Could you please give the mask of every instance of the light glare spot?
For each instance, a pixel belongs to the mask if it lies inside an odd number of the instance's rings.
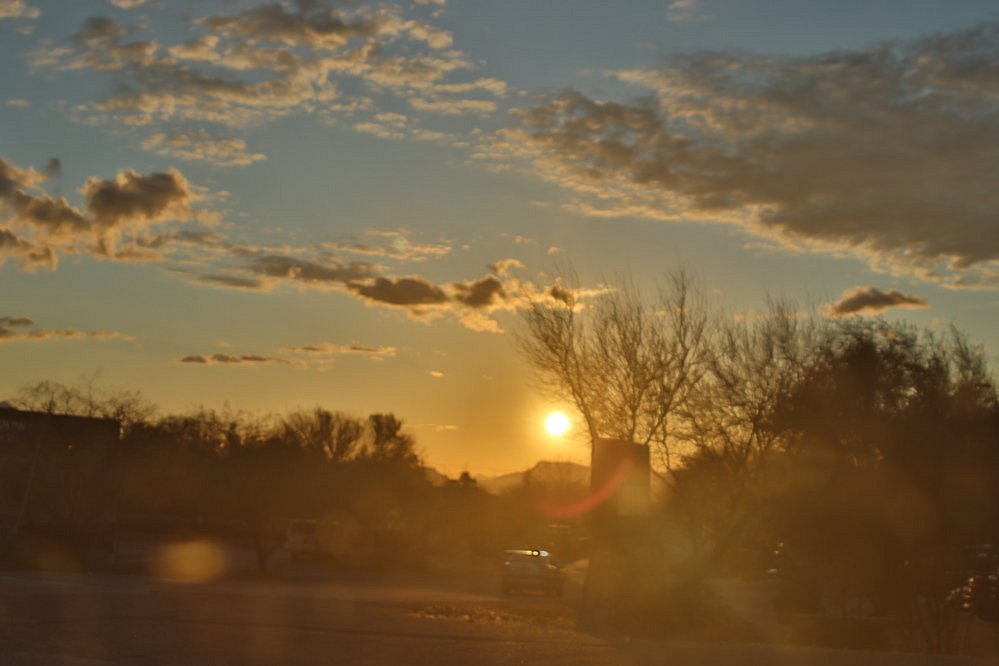
[[[570,424],[570,420],[564,413],[556,411],[549,414],[546,419],[545,423],[545,427],[548,434],[554,437],[559,437],[563,435],[569,430]]]

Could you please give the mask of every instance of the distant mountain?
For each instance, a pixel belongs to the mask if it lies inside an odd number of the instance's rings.
[[[493,494],[501,494],[524,484],[528,478],[533,483],[555,486],[577,486],[588,487],[590,480],[590,467],[570,462],[552,461],[540,461],[528,470],[489,477],[485,476],[476,478],[479,487]]]

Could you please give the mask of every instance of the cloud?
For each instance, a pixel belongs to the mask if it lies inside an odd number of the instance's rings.
[[[451,99],[439,97],[430,98],[422,97],[414,97],[408,100],[411,107],[420,111],[427,111],[447,115],[459,115],[467,113],[492,113],[496,108],[496,102],[489,100],[465,99]]]
[[[427,423],[417,423],[412,425],[413,428],[423,428],[430,429],[436,432],[443,432],[456,431],[460,429],[459,425],[449,424]]]
[[[700,0],[674,0],[667,8],[667,17],[671,22],[684,23],[706,20],[709,16],[703,12],[700,6]]]
[[[350,290],[367,300],[375,303],[406,307],[418,310],[423,306],[444,304],[449,301],[449,297],[442,288],[418,276],[410,277],[378,277],[368,282],[356,282],[349,285]]]
[[[9,256],[19,258],[28,270],[41,264],[55,269],[57,251],[84,253],[124,260],[156,258],[137,244],[119,250],[118,245],[122,238],[138,239],[154,226],[165,222],[186,220],[194,215],[192,204],[197,198],[185,177],[177,170],[142,175],[132,170],[122,170],[112,179],[89,178],[80,190],[85,202],[81,210],[62,197],[57,199],[36,190],[47,178],[60,174],[60,161],[52,158],[41,172],[17,167],[0,156],[0,216],[0,220],[7,228],[0,227],[0,261]]]
[[[406,18],[398,7],[310,0],[291,3],[264,3],[227,14],[217,14],[197,19],[190,25],[195,34],[174,44],[131,38],[132,30],[107,17],[90,17],[67,44],[42,46],[30,57],[34,67],[61,70],[88,69],[114,73],[114,86],[105,97],[86,108],[96,121],[114,120],[127,125],[150,125],[179,119],[242,126],[299,113],[316,113],[329,118],[373,107],[373,99],[359,92],[409,98],[415,90],[424,97],[421,108],[436,113],[484,112],[496,107],[491,101],[451,99],[450,95],[478,91],[493,95],[504,95],[507,84],[490,76],[462,82],[448,79],[454,73],[476,67],[462,52],[452,49],[452,34],[420,20]],[[388,133],[384,123],[374,121],[359,123],[359,131]],[[340,82],[350,86],[352,99],[341,98]],[[162,148],[173,145],[162,139],[155,144]]]
[[[146,3],[148,0],[109,0],[112,5],[118,8],[123,9],[132,9],[140,6]]]
[[[63,340],[74,340],[91,339],[100,341],[113,340],[133,341],[135,337],[115,331],[107,330],[98,331],[89,335],[83,331],[74,328],[52,329],[36,327],[34,322],[31,318],[22,316],[2,316],[0,320],[0,343],[5,343],[22,341],[33,342],[41,342]]]
[[[41,15],[40,9],[26,4],[25,0],[0,0],[0,20],[11,18],[36,19]]]
[[[377,269],[374,265],[364,262],[352,262],[346,263],[331,261],[322,263],[283,255],[269,254],[262,254],[253,257],[247,270],[264,277],[285,280],[303,285],[321,288],[329,288],[368,278],[376,274]]]
[[[829,306],[831,314],[835,316],[842,316],[863,313],[870,314],[879,313],[889,308],[896,307],[919,309],[928,307],[927,301],[919,297],[906,295],[894,290],[883,291],[875,287],[868,286],[849,289],[845,291],[840,299]]]
[[[488,269],[499,276],[505,276],[509,274],[512,269],[522,269],[526,268],[523,262],[514,258],[507,258],[493,262],[488,265]]]
[[[203,130],[193,134],[179,132],[173,133],[155,133],[142,142],[143,148],[164,155],[187,160],[202,161],[225,167],[232,166],[247,166],[266,159],[263,153],[251,153],[247,151],[245,141],[241,139],[214,139]]]
[[[188,355],[177,360],[181,363],[211,365],[249,365],[272,364],[288,364],[287,360],[274,357],[257,355],[233,355],[221,353],[217,353],[206,356],[198,355]]]
[[[118,331],[110,330],[102,330],[92,333],[92,337],[97,340],[107,341],[114,340],[120,340],[130,342],[136,340],[135,336],[122,333]]]
[[[333,364],[335,357],[345,355],[362,356],[374,361],[382,361],[396,356],[396,348],[389,346],[372,347],[358,344],[342,345],[331,343],[320,343],[300,346],[289,346],[281,349],[281,355],[238,354],[216,353],[205,355],[187,355],[176,360],[180,363],[204,365],[288,365],[305,369],[325,370]]]
[[[256,291],[265,289],[268,286],[259,278],[225,274],[221,273],[201,273],[173,268],[172,271],[183,275],[196,282],[220,287],[252,290]]]
[[[375,361],[380,361],[395,357],[397,353],[396,348],[391,346],[379,346],[375,347],[357,344],[344,345],[331,343],[319,343],[307,345],[284,347],[281,351],[291,354],[304,354],[309,356],[328,357],[347,355],[355,355],[365,357]]]
[[[504,300],[506,295],[503,284],[496,276],[487,276],[480,280],[464,283],[453,283],[455,301],[473,309],[485,308]]]
[[[21,108],[27,108],[31,106],[31,102],[29,100],[21,98],[10,98],[5,100],[5,104],[10,107]]]
[[[514,312],[527,305],[537,292],[537,287],[523,283],[510,272],[525,265],[517,259],[503,259],[489,265],[490,273],[480,278],[439,283],[417,274],[403,276],[386,274],[382,266],[367,262],[347,261],[333,255],[333,251],[340,251],[417,260],[427,254],[438,255],[450,250],[450,245],[430,246],[409,243],[402,232],[372,231],[373,235],[392,239],[391,250],[347,243],[322,243],[318,258],[308,258],[309,248],[284,248],[285,254],[268,249],[227,243],[210,234],[203,240],[216,255],[210,255],[202,267],[169,267],[168,270],[189,280],[217,287],[267,291],[285,286],[341,293],[357,298],[367,305],[398,310],[417,321],[426,322],[445,316],[451,317],[470,330],[499,333],[503,330],[493,316],[502,312]],[[360,353],[366,348],[324,347],[317,345],[310,349],[296,347],[295,352]],[[176,236],[168,236],[174,245],[181,242]]]
[[[375,245],[362,243],[343,241],[324,242],[322,248],[344,253],[367,256],[371,256],[400,261],[407,261],[420,262],[432,258],[440,258],[452,253],[452,243],[446,240],[436,243],[422,243],[411,240],[406,231],[388,231],[370,230],[367,235],[385,240],[383,243]]]
[[[509,163],[527,159],[540,175],[577,192],[576,211],[605,217],[639,216],[653,219],[726,222],[784,246],[851,253],[866,258],[877,269],[916,275],[954,287],[999,287],[999,235],[995,231],[995,211],[999,209],[999,188],[994,187],[994,165],[999,133],[999,21],[993,20],[960,31],[878,44],[862,50],[805,56],[763,56],[712,52],[675,56],[663,69],[616,72],[616,78],[642,89],[646,101],[627,103],[594,99],[575,91],[564,92],[535,107],[518,111],[519,126],[502,132],[478,155],[482,160],[503,155]]]
[[[444,373],[440,371],[434,370],[430,370],[432,371],[429,371],[430,376],[436,379],[438,378],[442,378],[444,377]]]

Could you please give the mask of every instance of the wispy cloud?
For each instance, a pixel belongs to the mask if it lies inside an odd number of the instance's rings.
[[[324,342],[313,344],[282,347],[279,354],[244,354],[220,353],[188,355],[177,359],[177,363],[203,365],[244,366],[273,365],[287,365],[305,369],[325,370],[332,366],[338,356],[354,356],[366,358],[373,361],[382,361],[396,357],[396,347],[386,346],[369,346],[355,343],[347,345]]]
[[[375,347],[353,343],[348,345],[324,343],[284,347],[282,351],[289,354],[301,354],[313,357],[358,356],[375,361],[381,361],[395,357],[398,351],[392,346],[379,346]]]
[[[102,341],[111,340],[133,341],[135,337],[115,331],[107,330],[96,331],[90,334],[76,328],[53,329],[37,327],[31,318],[22,316],[2,316],[0,320],[0,343],[21,342],[41,342],[63,340],[77,340],[90,339]]]
[[[41,15],[41,11],[37,8],[26,3],[25,0],[0,0],[0,20],[11,18],[34,19]]]
[[[31,60],[34,67],[62,71],[85,69],[114,73],[116,85],[100,100],[88,106],[93,117],[129,125],[153,125],[179,120],[217,123],[235,127],[299,113],[313,113],[333,118],[375,108],[374,101],[387,95],[409,102],[414,109],[431,113],[486,113],[496,108],[491,98],[506,95],[506,83],[487,76],[462,80],[454,76],[475,69],[475,64],[463,53],[453,49],[453,35],[421,19],[406,17],[400,7],[317,1],[260,4],[229,13],[201,17],[191,22],[191,38],[171,44],[134,37],[135,31],[108,17],[93,16],[65,43],[38,47]],[[404,133],[370,117],[356,122],[356,129],[393,139],[398,134],[419,139],[428,130],[412,123]],[[341,84],[369,93],[347,99],[341,92]],[[163,151],[174,145],[163,139],[156,144]]]
[[[214,139],[205,130],[191,134],[179,132],[169,133],[154,133],[141,143],[144,148],[165,155],[187,160],[202,161],[225,167],[232,166],[247,166],[266,159],[265,154],[248,152],[246,142],[241,139]]]
[[[323,248],[342,253],[383,258],[398,261],[408,261],[419,262],[434,258],[441,258],[448,255],[452,252],[452,242],[445,240],[433,243],[415,241],[411,239],[411,234],[405,231],[390,231],[370,230],[367,235],[376,241],[370,243],[347,241],[334,241],[322,243]]]
[[[711,17],[701,8],[701,0],[675,0],[668,5],[666,13],[669,21],[679,23],[687,23],[705,20]]]

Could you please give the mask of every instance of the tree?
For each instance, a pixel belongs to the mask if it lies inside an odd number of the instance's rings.
[[[703,374],[703,352],[708,318],[702,302],[693,291],[690,278],[681,270],[670,277],[654,302],[647,302],[630,282],[587,298],[580,290],[559,283],[531,302],[523,315],[523,327],[516,340],[523,356],[534,370],[541,386],[555,397],[573,404],[584,422],[591,440],[613,438],[655,447],[667,469],[673,464],[669,420]]]
[[[783,395],[800,380],[810,362],[823,331],[823,324],[817,317],[800,315],[790,303],[771,301],[768,312],[758,317],[735,317],[714,327],[705,354],[705,375],[692,391],[682,410],[683,437],[691,449],[682,458],[682,467],[674,473],[672,511],[681,517],[691,536],[694,547],[705,563],[718,564],[732,557],[731,548],[761,536],[754,523],[769,460],[781,444],[781,432],[774,427],[774,418]]]
[[[335,464],[344,462],[359,454],[363,441],[365,426],[362,420],[348,416],[340,412],[332,412],[317,406],[313,411],[296,411],[283,418],[281,423],[282,437],[304,448],[311,448],[321,451],[330,462]]]
[[[981,354],[955,329],[945,336],[886,321],[855,318],[833,325],[799,380],[782,395],[773,423],[783,437],[784,482],[774,484],[769,513],[771,529],[793,548],[805,576],[825,590],[827,599],[840,599],[840,613],[907,613],[919,630],[920,644],[933,653],[954,648],[957,610],[945,602],[948,592],[962,582],[965,550],[970,544],[990,542],[996,537],[999,423],[996,390]]]

